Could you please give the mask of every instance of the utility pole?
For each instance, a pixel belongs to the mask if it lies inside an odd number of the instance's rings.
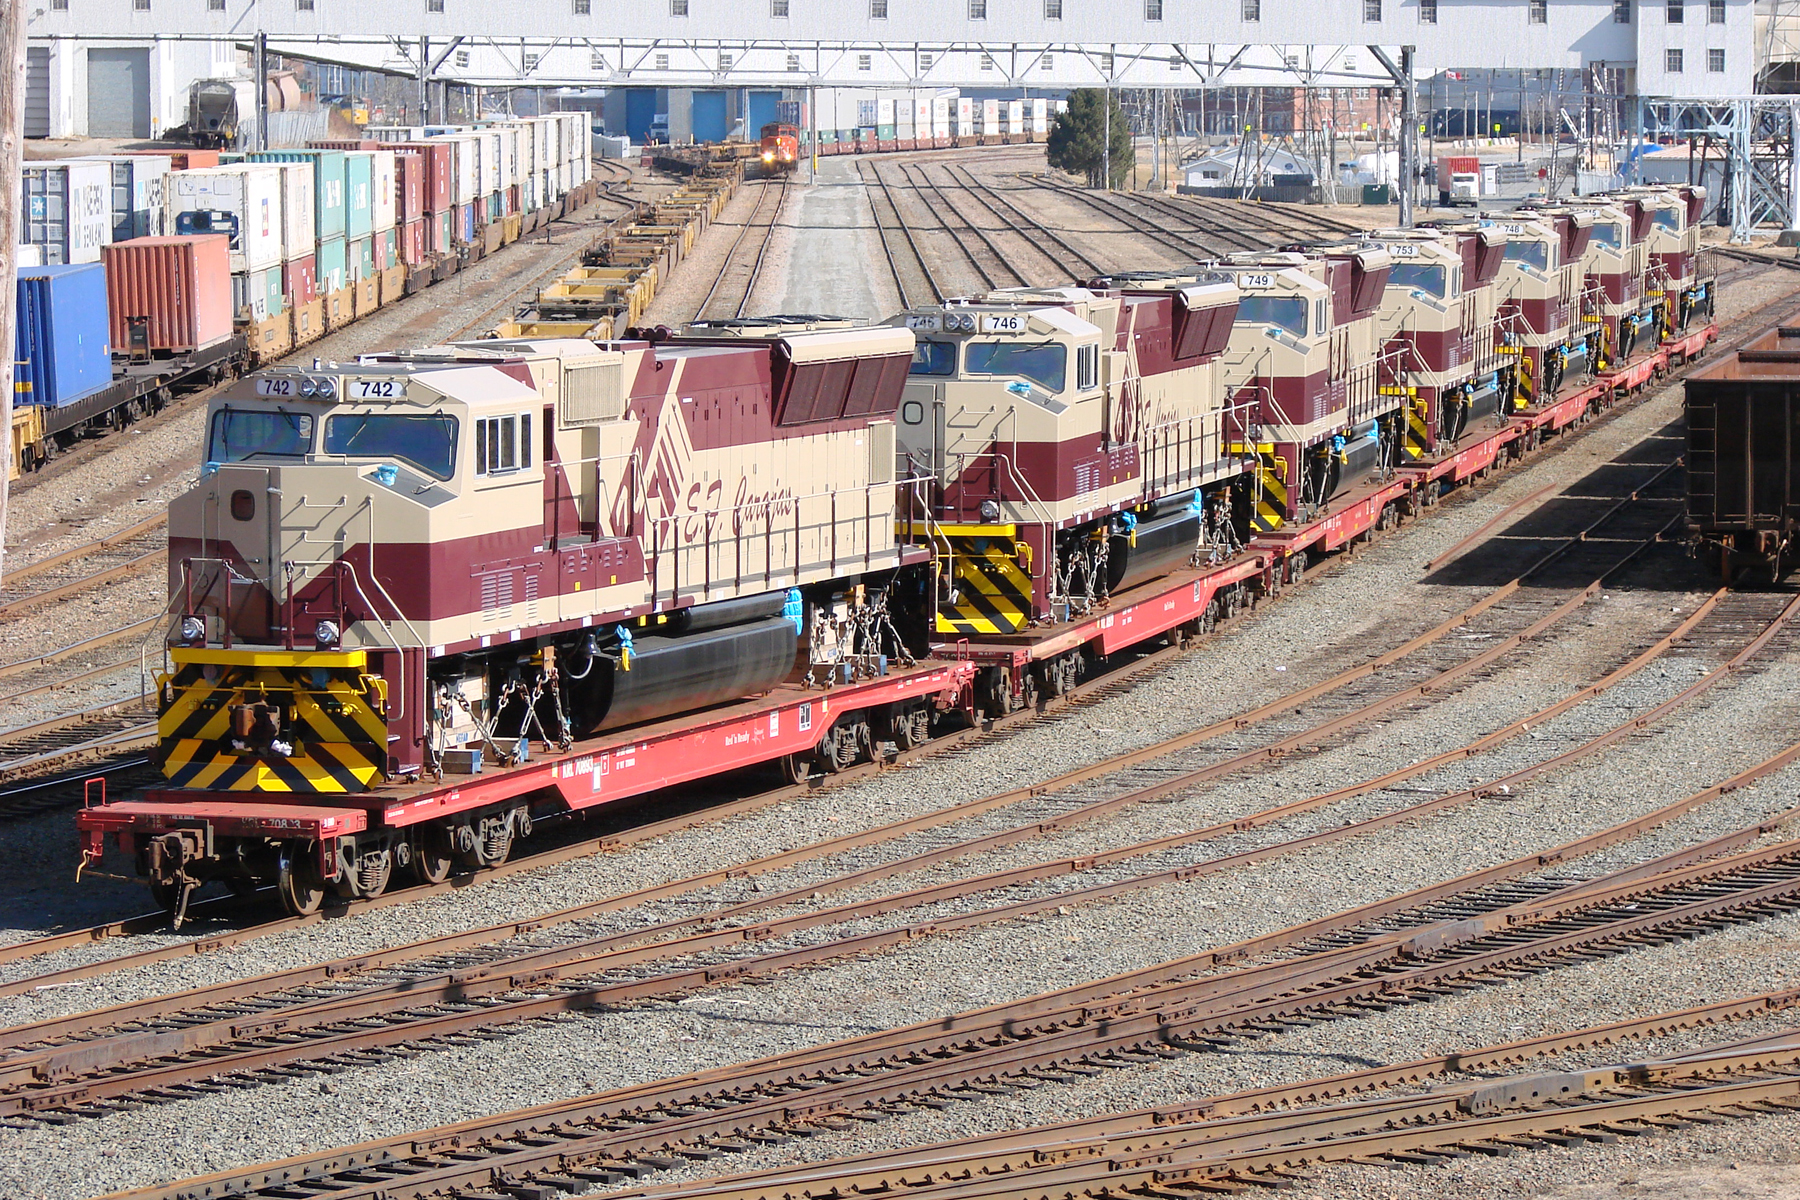
[[[419,125],[430,125],[429,56],[429,38],[420,37],[418,47],[417,76],[419,108]]]
[[[16,334],[17,250],[21,196],[24,84],[26,77],[26,8],[24,0],[0,0],[0,63],[9,71],[10,85],[0,90],[0,226],[5,235],[0,242],[0,339],[4,352],[0,357],[0,431],[8,456],[13,455],[12,432]],[[8,505],[8,469],[0,469],[0,578],[4,578]]]
[[[266,33],[259,30],[253,38],[254,70],[257,86],[256,108],[257,124],[256,149],[265,150],[269,149],[268,132],[268,83]]]

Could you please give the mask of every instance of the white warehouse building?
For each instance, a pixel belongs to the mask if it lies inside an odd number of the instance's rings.
[[[1757,77],[1755,0],[1074,0],[648,0],[631,6],[575,0],[118,0],[53,0],[29,12],[28,135],[155,136],[183,119],[189,81],[222,72],[260,31],[278,53],[413,75],[422,52],[432,79],[479,86],[993,88],[1276,86],[1386,84],[1386,73],[1369,47],[1413,46],[1415,79],[1454,69],[1583,69],[1601,65],[1621,73],[1628,95],[1697,98],[1749,94]]]

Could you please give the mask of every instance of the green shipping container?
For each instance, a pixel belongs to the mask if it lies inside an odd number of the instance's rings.
[[[397,230],[391,227],[374,235],[375,257],[375,266],[377,271],[383,271],[399,264]]]
[[[503,198],[501,193],[495,192],[488,195],[484,198],[485,210],[485,219],[488,224],[499,220],[503,214]]]
[[[349,277],[354,283],[370,278],[375,272],[372,237],[365,237],[349,241],[347,246]]]
[[[346,153],[338,150],[276,150],[260,152],[247,156],[249,160],[262,162],[309,161],[314,163],[315,197],[315,221],[317,240],[323,244],[327,239],[344,237],[346,228]]]
[[[372,154],[368,152],[349,152],[344,155],[346,162],[346,217],[345,234],[348,239],[366,238],[373,230],[373,216]]]
[[[271,316],[278,316],[287,310],[287,304],[282,285],[282,271],[278,268],[274,268],[261,273],[263,288],[266,294],[268,311]]]
[[[1364,184],[1361,191],[1361,203],[1366,206],[1383,206],[1394,202],[1390,186],[1386,184]]]
[[[338,291],[354,280],[348,276],[346,242],[340,237],[320,242],[317,253],[316,272],[317,286],[320,294]]]

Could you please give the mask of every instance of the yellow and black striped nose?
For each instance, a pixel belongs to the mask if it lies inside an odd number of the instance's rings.
[[[387,730],[383,681],[365,673],[366,655],[360,651],[225,650],[182,648],[171,651],[176,670],[161,681],[158,749],[159,767],[173,785],[188,788],[250,792],[341,793],[367,791],[385,778]],[[249,739],[233,722],[245,707],[271,715],[280,737]]]
[[[988,635],[1020,632],[1030,622],[1033,588],[1030,572],[1022,564],[1019,544],[1009,538],[949,536],[950,568],[957,594],[956,603],[939,606],[937,632],[967,635]]]

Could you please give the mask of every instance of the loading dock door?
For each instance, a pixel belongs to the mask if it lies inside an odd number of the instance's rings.
[[[28,47],[24,123],[24,137],[41,138],[50,136],[50,60],[48,47]]]
[[[147,49],[89,49],[88,54],[88,137],[148,138],[150,134],[150,76]]]

